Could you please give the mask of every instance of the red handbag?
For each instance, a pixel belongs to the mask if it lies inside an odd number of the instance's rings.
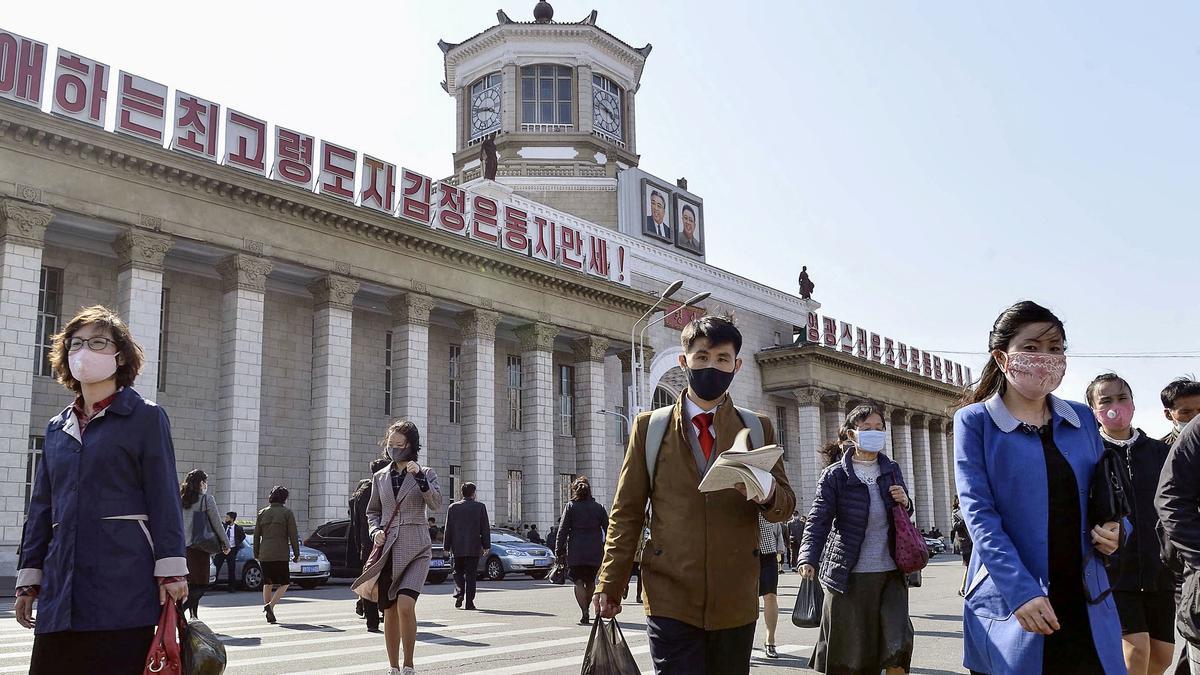
[[[905,574],[910,574],[924,568],[927,564],[930,556],[928,547],[924,538],[910,519],[906,510],[899,504],[893,504],[894,535],[893,546],[893,558],[898,568]]]
[[[146,659],[146,664],[143,675],[182,675],[182,659],[179,639],[182,617],[178,614],[175,602],[169,599],[164,604],[158,625]]]

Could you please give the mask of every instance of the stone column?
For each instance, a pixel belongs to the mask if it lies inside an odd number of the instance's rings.
[[[173,242],[171,237],[136,229],[127,229],[112,245],[120,260],[118,275],[118,313],[126,323],[134,337],[143,348],[144,364],[133,385],[147,399],[155,399],[161,384],[158,380],[160,357],[159,352],[163,287],[163,261]]]
[[[255,513],[261,500],[258,483],[261,417],[261,389],[266,277],[274,266],[269,260],[237,253],[222,260],[216,267],[222,278],[220,378],[219,400],[217,476],[214,486],[219,494],[218,500],[226,509],[246,514]]]
[[[822,414],[824,437],[824,444],[837,442],[839,429],[846,416],[843,411],[846,403],[846,397],[838,393],[823,393],[823,402]]]
[[[0,312],[5,317],[0,329],[4,347],[0,356],[0,430],[0,575],[14,575],[24,517],[24,491],[29,443],[40,278],[45,230],[53,215],[49,208],[11,199],[0,199]],[[22,583],[33,583],[29,577]]]
[[[462,337],[460,375],[463,386],[463,398],[461,421],[461,463],[465,481],[475,482],[477,488],[477,500],[485,504],[495,519],[499,512],[496,503],[495,449],[495,338],[499,315],[492,311],[476,309],[459,314],[458,321]]]
[[[933,502],[932,476],[930,462],[930,449],[928,416],[918,413],[913,415],[911,428],[914,477],[908,482],[916,505],[917,523],[920,528],[931,528],[934,524],[935,506]]]
[[[555,512],[555,449],[554,418],[555,407],[553,355],[555,338],[558,333],[558,327],[543,323],[533,323],[518,328],[515,332],[520,343],[523,381],[522,424],[526,444],[523,467],[523,510],[528,521],[547,531],[557,516]]]
[[[821,395],[819,390],[812,388],[803,388],[795,391],[798,407],[797,441],[795,445],[799,468],[799,472],[792,475],[795,477],[793,486],[799,499],[798,510],[806,514],[815,496],[817,480],[823,468],[818,452],[822,446]]]
[[[521,104],[519,67],[514,64],[506,64],[501,69],[502,77],[501,131],[510,133],[520,130],[520,108]],[[468,116],[470,95],[469,88],[463,90],[464,96],[468,101]]]
[[[611,504],[613,479],[606,461],[606,433],[609,419],[598,411],[605,408],[604,397],[605,389],[604,360],[609,344],[609,339],[595,336],[589,336],[572,341],[571,345],[574,353],[575,385],[575,407],[574,411],[577,473],[589,477],[594,499],[608,510]]]
[[[428,390],[429,382],[429,334],[430,314],[435,302],[428,296],[408,292],[389,301],[388,305],[392,313],[392,349],[393,359],[392,382],[392,417],[407,419],[415,423],[423,438],[430,434]]]
[[[932,522],[944,535],[948,536],[950,527],[950,513],[951,495],[947,467],[945,427],[948,420],[941,418],[932,418],[930,425],[929,432],[931,455],[931,485],[934,496],[933,503],[935,510]]]
[[[581,65],[576,68],[577,79],[578,111],[578,119],[576,128],[579,132],[590,134],[592,130],[593,113],[592,78],[592,67],[587,65]]]
[[[311,405],[311,441],[309,457],[309,487],[308,518],[310,527],[344,516],[350,482],[350,402],[351,394],[353,300],[360,283],[350,278],[331,274],[316,280],[308,287],[314,298],[313,355]]]
[[[893,459],[900,464],[904,479],[909,488],[910,492],[915,490],[916,481],[913,465],[913,455],[910,423],[912,412],[905,410],[890,407],[886,409],[891,411],[888,416],[892,431],[892,437]]]

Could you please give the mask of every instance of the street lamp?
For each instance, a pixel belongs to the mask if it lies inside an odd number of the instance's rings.
[[[637,345],[634,339],[637,331],[637,326],[655,313],[660,310],[662,304],[666,301],[683,286],[683,280],[676,280],[665,289],[651,308],[636,321],[631,328],[631,380],[632,386],[630,398],[630,414],[635,414],[640,408],[638,377],[641,366]]]
[[[614,416],[623,420],[627,433],[631,433],[632,429],[632,423],[630,417],[622,413],[605,409],[601,409],[597,412],[601,414]]]
[[[710,297],[711,293],[706,291],[695,295],[670,312],[664,313],[664,315],[646,323],[639,334],[636,351],[640,353],[644,353],[644,337],[648,329],[657,324],[664,322],[669,318],[687,308],[695,305]],[[631,409],[631,414],[637,414],[640,410],[640,406]],[[640,399],[640,391],[635,388],[635,392]]]

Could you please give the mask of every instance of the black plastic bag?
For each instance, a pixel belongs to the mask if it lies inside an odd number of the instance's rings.
[[[203,622],[194,620],[185,624],[181,623],[181,648],[184,675],[222,675],[228,662],[225,646],[211,629]]]
[[[591,634],[584,657],[581,675],[640,675],[640,670],[631,652],[615,619],[607,621],[598,616],[594,621]]]
[[[557,585],[561,585],[565,584],[566,578],[566,566],[556,563],[555,564],[550,571],[549,578],[550,583]]]
[[[1200,570],[1188,569],[1183,582],[1181,597],[1176,616],[1176,626],[1180,634],[1189,644],[1190,649],[1200,645],[1200,588],[1197,587],[1200,582]]]
[[[910,573],[905,576],[908,586],[918,588],[922,586],[922,579],[921,570],[917,570],[917,571]]]
[[[812,628],[820,626],[823,601],[823,591],[819,582],[816,578],[810,579],[802,578],[797,593],[797,599],[792,615],[792,622],[795,626],[803,628]]]

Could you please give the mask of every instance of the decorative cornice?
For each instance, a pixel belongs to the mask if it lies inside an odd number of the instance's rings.
[[[632,350],[622,350],[617,355],[622,365],[622,372],[627,373],[631,372],[632,366]],[[644,372],[649,373],[654,359],[655,351],[651,346],[645,346],[642,365]]]
[[[135,229],[128,229],[115,240],[112,246],[120,261],[119,270],[123,272],[132,268],[161,272],[163,268],[163,262],[173,243],[172,237]]]
[[[606,338],[595,336],[588,336],[571,341],[571,346],[575,359],[575,363],[594,362],[603,362],[610,344],[610,340]]]
[[[497,312],[481,309],[475,309],[460,313],[457,317],[457,322],[464,340],[476,338],[487,341],[494,341],[500,316]]]
[[[217,263],[216,268],[222,279],[222,292],[228,292],[236,290],[247,290],[261,293],[265,292],[267,277],[273,269],[273,263],[265,259],[243,254],[234,254]]]
[[[889,417],[889,422],[899,417],[899,423],[903,425],[910,425],[915,411],[904,408],[895,408],[891,415]]]
[[[545,352],[553,352],[555,339],[559,332],[559,327],[541,322],[535,322],[518,327],[515,331],[522,352],[540,351]]]
[[[755,354],[755,359],[762,368],[777,366],[784,366],[811,361],[849,373],[877,379],[882,379],[893,385],[929,394],[955,399],[962,393],[959,387],[880,364],[854,357],[832,349],[811,344],[797,346],[764,350]]]
[[[104,131],[92,129],[33,110],[26,111],[14,106],[0,106],[0,143],[31,146],[45,155],[60,155],[70,162],[86,164],[129,174],[132,181],[159,185],[175,191],[190,190],[200,198],[215,202],[224,201],[240,209],[265,212],[264,217],[300,221],[362,239],[375,241],[427,259],[436,259],[512,280],[540,291],[635,315],[645,313],[652,303],[651,295],[616,284],[556,268],[548,263],[488,248],[459,236],[439,232],[406,219],[379,214],[230,168],[160,149]]]
[[[394,297],[388,301],[388,306],[392,313],[394,321],[400,324],[405,324],[421,326],[430,326],[430,314],[435,305],[434,301],[431,297],[415,293],[406,293]]]
[[[12,242],[36,248],[43,248],[46,228],[54,215],[51,209],[12,199],[0,199],[0,243]]]
[[[354,296],[359,291],[360,283],[353,279],[332,274],[328,274],[314,281],[308,286],[308,290],[313,294],[315,302],[317,308],[333,307],[343,309],[352,309]]]

